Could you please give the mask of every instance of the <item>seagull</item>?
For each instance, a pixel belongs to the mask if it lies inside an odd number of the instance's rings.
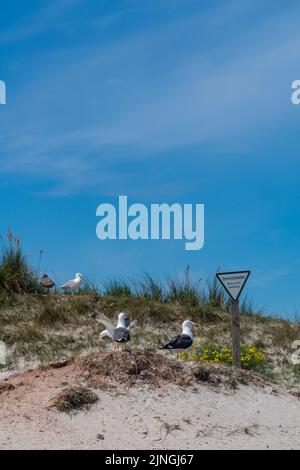
[[[106,326],[106,329],[101,332],[99,336],[100,340],[101,339],[106,336],[110,337],[116,345],[124,345],[130,341],[130,335],[129,330],[131,322],[130,320],[124,312],[121,312],[118,316],[118,321],[117,326],[114,326],[108,318],[104,314],[100,313],[93,313],[90,317]]]
[[[75,278],[67,282],[61,286],[59,288],[69,292],[73,292],[77,290],[80,287],[83,276],[81,273],[76,273]]]
[[[55,286],[55,282],[51,279],[49,278],[47,274],[45,274],[40,278],[39,282],[42,287],[48,289],[48,290]]]
[[[168,343],[159,349],[165,349],[171,351],[176,351],[177,355],[177,361],[178,359],[178,353],[181,352],[185,352],[191,347],[193,343],[192,326],[192,322],[188,320],[187,320],[182,323],[182,333],[174,338]]]

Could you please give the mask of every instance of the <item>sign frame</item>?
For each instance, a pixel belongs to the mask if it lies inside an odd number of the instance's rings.
[[[220,272],[216,273],[216,276],[218,280],[222,285],[225,290],[233,303],[237,303],[242,292],[249,277],[251,273],[251,271],[249,270],[245,270],[241,271],[236,271],[224,272]],[[234,298],[229,291],[224,283],[219,276],[224,275],[231,275],[240,274],[244,274],[247,273],[247,275],[244,281],[237,297],[238,298]]]

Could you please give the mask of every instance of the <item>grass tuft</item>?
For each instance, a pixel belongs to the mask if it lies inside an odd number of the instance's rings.
[[[225,293],[219,282],[216,277],[215,275],[212,279],[207,281],[207,291],[205,294],[205,298],[206,302],[215,307],[218,307],[224,309],[228,311],[230,303],[229,299],[227,298]]]
[[[206,382],[208,381],[210,377],[210,373],[208,369],[202,366],[198,366],[194,371],[194,375],[198,381]]]
[[[201,302],[201,291],[199,286],[200,280],[196,283],[192,281],[189,274],[190,270],[189,266],[187,266],[184,272],[183,278],[173,278],[169,279],[168,284],[168,292],[167,299],[172,303],[177,303],[181,305],[198,306]]]
[[[8,229],[7,238],[8,242],[5,244],[2,238],[2,245],[0,257],[0,289],[7,292],[24,293],[34,293],[41,292],[42,290],[39,284],[38,277],[29,265],[28,261],[21,248],[19,238],[13,236],[12,232]]]
[[[84,408],[89,408],[93,404],[98,401],[98,397],[93,391],[86,387],[80,386],[70,386],[65,389],[53,398],[51,402],[51,407],[55,407],[58,411],[63,412],[74,412]]]
[[[138,295],[139,295],[149,300],[157,301],[160,302],[164,302],[165,298],[164,289],[161,283],[160,282],[155,280],[150,274],[146,272],[143,279],[139,282]]]
[[[118,280],[114,278],[112,278],[105,283],[104,288],[104,295],[107,296],[118,297],[122,296],[127,297],[131,297],[133,294],[132,289],[129,284],[130,283],[126,283],[126,281]]]

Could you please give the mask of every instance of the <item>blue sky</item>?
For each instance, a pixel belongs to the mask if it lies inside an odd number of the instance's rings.
[[[300,308],[299,288],[300,268],[299,151],[300,107],[291,104],[291,82],[300,78],[299,60],[300,40],[299,20],[300,6],[297,1],[219,0],[126,0],[122,1],[70,0],[2,0],[0,23],[0,78],[7,84],[7,104],[0,107],[0,232],[5,233],[8,227],[21,237],[24,248],[33,264],[37,265],[40,248],[44,250],[42,268],[63,281],[79,270],[98,283],[111,276],[135,277],[144,270],[161,277],[179,272],[189,263],[194,276],[204,279],[212,276],[218,266],[225,270],[249,268],[252,272],[247,288],[249,296],[271,313],[292,318]],[[96,238],[96,207],[103,202],[116,202],[120,194],[128,195],[131,202],[205,203],[205,247],[199,252],[186,252],[182,241],[101,241]]]

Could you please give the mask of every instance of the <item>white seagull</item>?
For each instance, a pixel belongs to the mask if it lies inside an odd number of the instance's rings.
[[[193,342],[192,326],[192,322],[188,320],[187,320],[182,323],[182,334],[178,335],[165,345],[159,349],[161,349],[177,352],[177,360],[178,358],[178,353],[181,352],[186,352],[192,346]]]
[[[106,326],[106,329],[101,332],[99,336],[100,340],[101,339],[106,336],[110,337],[116,345],[124,345],[130,341],[130,335],[129,330],[131,321],[123,311],[118,316],[118,321],[117,326],[114,326],[108,318],[104,314],[100,313],[93,313],[90,317]]]
[[[70,280],[61,286],[60,285],[60,289],[62,289],[66,291],[67,292],[73,292],[79,289],[80,286],[83,278],[83,275],[80,273],[76,273],[75,278],[75,279]]]

